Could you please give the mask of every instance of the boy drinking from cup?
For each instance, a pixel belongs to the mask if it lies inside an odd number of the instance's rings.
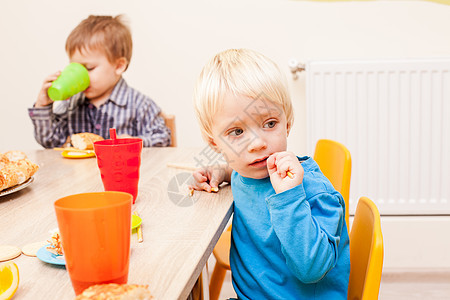
[[[161,110],[154,101],[129,86],[122,77],[129,65],[132,53],[132,39],[130,29],[124,24],[122,16],[91,16],[80,23],[70,34],[66,41],[66,51],[71,62],[79,63],[88,69],[90,85],[84,91],[75,95],[64,101],[57,107],[53,108],[53,103],[48,94],[48,90],[62,72],[56,72],[45,79],[33,108],[29,108],[29,114],[34,126],[36,141],[46,148],[59,147],[65,143],[67,138],[73,134],[84,132],[94,133],[105,138],[109,138],[109,128],[116,128],[120,138],[131,137],[142,138],[144,147],[170,145],[170,131],[166,126],[164,120],[160,115]]]
[[[345,204],[343,198],[321,172],[319,166],[309,156],[299,157],[287,151],[287,138],[293,123],[292,106],[285,78],[275,63],[259,53],[243,49],[237,50],[231,49],[218,54],[206,64],[199,77],[194,94],[194,103],[203,137],[214,150],[222,154],[228,165],[206,167],[194,171],[192,189],[210,191],[223,182],[230,182],[234,199],[234,211],[230,255],[230,262],[233,285],[239,299],[346,299],[350,268],[349,249],[349,239],[345,222]]]

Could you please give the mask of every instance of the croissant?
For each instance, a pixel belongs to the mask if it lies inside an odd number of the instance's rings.
[[[39,167],[28,159],[25,153],[18,151],[10,151],[0,155],[0,191],[13,186],[23,183],[36,173]]]

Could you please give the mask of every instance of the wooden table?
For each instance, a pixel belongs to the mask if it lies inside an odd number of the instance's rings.
[[[138,243],[136,233],[132,234],[129,275],[128,283],[148,284],[150,290],[156,299],[186,299],[232,213],[232,196],[230,186],[224,186],[217,195],[196,191],[193,197],[183,198],[186,189],[177,191],[179,183],[174,180],[186,178],[188,171],[166,167],[168,163],[177,163],[195,166],[195,159],[202,149],[166,148],[144,148],[142,155],[141,171],[138,197],[132,209],[138,212],[142,219],[143,243]],[[20,248],[29,243],[44,241],[50,237],[50,230],[57,228],[57,223],[53,205],[54,201],[64,196],[78,193],[103,191],[103,187],[95,158],[81,159],[67,159],[62,157],[60,152],[52,150],[37,150],[26,153],[31,160],[41,166],[34,176],[34,180],[27,188],[9,195],[0,197],[0,245],[13,245]],[[42,262],[38,258],[22,255],[13,260],[18,266],[20,274],[20,283],[14,299],[73,299],[75,295],[71,285],[69,276],[64,266],[58,266]]]

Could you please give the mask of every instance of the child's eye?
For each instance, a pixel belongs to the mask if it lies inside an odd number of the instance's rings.
[[[264,124],[264,128],[271,128],[276,127],[274,126],[278,123],[275,121],[270,121]]]
[[[238,136],[242,134],[243,133],[243,129],[239,128],[235,128],[237,129],[234,129],[228,132],[228,135],[233,136]]]

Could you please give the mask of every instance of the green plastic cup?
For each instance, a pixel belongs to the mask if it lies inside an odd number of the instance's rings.
[[[88,71],[84,66],[78,63],[73,62],[66,66],[57,79],[53,81],[52,85],[48,90],[48,94],[50,98],[54,101],[65,100],[76,94],[85,90],[89,87],[90,81]]]

